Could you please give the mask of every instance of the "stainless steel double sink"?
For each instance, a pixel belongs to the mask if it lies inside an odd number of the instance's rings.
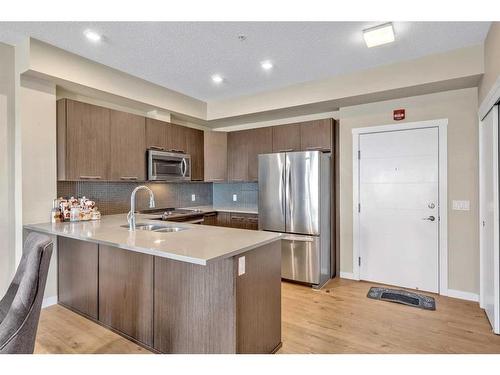
[[[191,229],[187,227],[173,226],[162,225],[152,224],[143,223],[139,223],[135,225],[135,229],[138,231],[147,231],[158,232],[162,233],[177,232],[189,229]],[[129,225],[121,225],[121,227],[125,228],[129,228]]]

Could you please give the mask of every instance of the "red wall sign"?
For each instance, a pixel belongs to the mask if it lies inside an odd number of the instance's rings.
[[[397,109],[393,111],[393,118],[396,122],[397,121],[405,119],[405,109]]]

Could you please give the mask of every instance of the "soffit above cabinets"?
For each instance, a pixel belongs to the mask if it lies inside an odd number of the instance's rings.
[[[362,30],[377,24],[373,22],[31,22],[1,22],[0,27],[0,41],[11,43],[22,37],[30,36],[86,58],[167,88],[203,101],[212,101],[269,91],[304,82],[313,81],[416,58],[482,43],[490,26],[489,22],[394,22],[396,41],[388,45],[367,49],[362,37]],[[89,42],[83,34],[89,28],[102,34],[102,40],[98,43]],[[216,72],[225,78],[222,84],[215,85],[210,78]],[[260,64],[269,59],[274,65],[271,71],[263,71]],[[237,38],[243,33],[246,39]]]

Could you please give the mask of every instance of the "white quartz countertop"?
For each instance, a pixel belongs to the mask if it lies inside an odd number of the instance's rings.
[[[253,214],[258,214],[258,209],[257,207],[253,208],[243,207],[230,207],[216,206],[207,205],[203,206],[185,207],[182,209],[189,209],[194,210],[192,209],[200,210],[204,212],[212,212],[216,211],[221,212],[238,213]]]
[[[176,232],[159,232],[139,230],[132,232],[121,225],[127,225],[126,214],[103,216],[101,220],[94,221],[76,222],[29,224],[24,226],[26,229],[49,234],[113,246],[124,249],[185,262],[203,265],[215,260],[234,256],[280,239],[281,234],[270,232],[246,230],[222,227],[158,221],[152,220],[150,215],[136,214],[136,221],[137,225],[144,223],[166,226],[185,227],[189,229]]]

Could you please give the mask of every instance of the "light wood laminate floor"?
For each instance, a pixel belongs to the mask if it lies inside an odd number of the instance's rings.
[[[337,279],[331,281],[320,291],[296,284],[282,283],[282,328],[283,346],[279,353],[500,353],[500,337],[493,334],[485,315],[476,303],[436,295],[437,311],[428,311],[392,303],[367,299],[366,294],[373,283]],[[149,353],[147,350],[96,324],[60,306],[52,306],[42,311],[35,353]]]

